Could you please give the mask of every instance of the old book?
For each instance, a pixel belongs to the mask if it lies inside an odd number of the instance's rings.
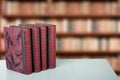
[[[32,72],[32,57],[31,44],[31,40],[30,29],[22,28],[17,28],[19,27],[14,28],[10,27],[11,28],[5,27],[4,26],[4,30],[5,44],[5,54],[7,67],[10,71],[11,70],[22,73],[27,74],[31,74]]]
[[[53,25],[46,24],[47,28],[47,42],[48,48],[47,46],[48,50],[48,53],[47,51],[48,55],[48,68],[51,68],[49,69],[57,67],[56,66],[56,27],[57,26]]]

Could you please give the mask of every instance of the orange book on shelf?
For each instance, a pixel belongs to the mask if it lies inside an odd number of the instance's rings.
[[[67,5],[67,13],[73,15],[79,15],[80,13],[80,3],[78,2],[68,2]]]
[[[118,14],[119,12],[118,13],[119,7],[118,6],[118,2],[114,1],[116,2],[112,2],[111,5],[111,13],[114,15]]]
[[[110,38],[108,42],[109,44],[109,48],[108,46],[109,49],[107,50],[112,51],[120,51],[120,39],[118,38]]]
[[[90,14],[91,13],[92,15],[91,11],[91,7],[92,3],[88,1],[82,1],[80,5],[81,5],[80,8],[80,10],[81,14],[85,14],[83,15]]]
[[[86,20],[78,19],[74,20],[73,21],[74,33],[85,33],[86,31],[86,27],[87,25]]]
[[[21,6],[21,10],[20,10],[22,13],[22,15],[32,15],[33,13],[33,3],[31,2],[22,2]]]
[[[93,4],[92,2],[91,8],[92,14],[103,15],[104,15],[105,11],[105,3],[103,2],[94,2]]]
[[[66,4],[68,4],[64,1],[60,1],[56,2],[52,3],[52,4],[50,8],[50,13],[52,14],[56,14],[59,15],[57,14],[62,15],[66,14]]]

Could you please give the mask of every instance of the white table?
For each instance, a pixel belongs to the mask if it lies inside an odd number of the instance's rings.
[[[38,73],[34,73],[30,75],[26,75],[11,71],[6,69],[6,65],[5,60],[0,61],[0,80],[118,80],[118,77],[117,76],[112,69],[106,60],[102,59],[58,59],[57,61],[57,65],[56,69],[50,69],[46,71],[43,71]]]

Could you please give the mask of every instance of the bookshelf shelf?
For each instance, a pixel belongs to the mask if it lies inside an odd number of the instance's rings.
[[[80,14],[82,15],[68,15],[70,14],[61,15],[57,14],[59,15],[50,14],[46,14],[42,15],[43,14],[37,15],[32,14],[34,15],[26,15],[28,14],[24,15],[26,14],[22,15],[18,15],[20,14],[14,15],[2,14],[1,16],[5,18],[11,19],[12,17],[12,19],[15,18],[103,18],[101,19],[106,18],[118,18],[119,20],[120,16],[120,15],[96,15],[98,14],[94,15],[93,14],[91,15],[89,14],[85,15]]]
[[[57,33],[57,37],[120,37],[120,33],[76,33],[72,32],[74,33]]]
[[[115,70],[116,75],[117,74],[120,74],[120,70]]]
[[[120,54],[120,51],[57,51],[57,56],[66,56],[64,55],[69,56],[73,56],[74,55],[79,56],[77,55],[84,56],[86,55],[91,56],[116,56]]]
[[[120,37],[120,33],[57,33],[57,35],[55,36],[60,37]],[[0,37],[4,38],[3,37],[3,33],[0,33]]]

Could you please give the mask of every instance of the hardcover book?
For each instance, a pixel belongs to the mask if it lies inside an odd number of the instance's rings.
[[[19,27],[14,28],[10,27],[11,28],[5,27],[4,26],[4,30],[5,46],[5,54],[7,67],[10,71],[11,70],[21,73],[27,74],[31,74],[32,72],[32,59],[31,44],[31,40],[30,29],[24,28],[17,28]]]

